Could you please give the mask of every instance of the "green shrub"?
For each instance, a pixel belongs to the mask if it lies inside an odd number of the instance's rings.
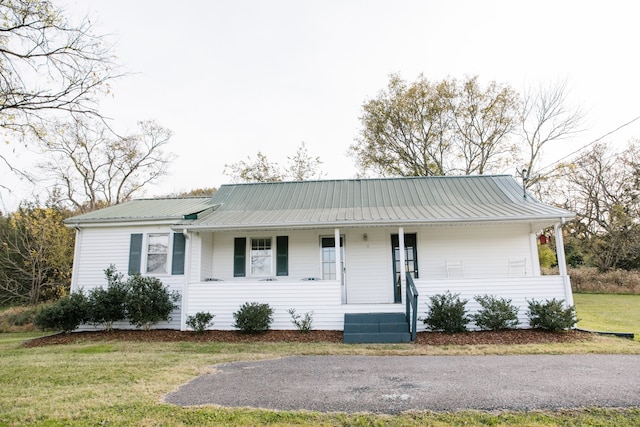
[[[36,315],[39,309],[37,307],[29,306],[27,307],[16,307],[8,311],[5,316],[6,323],[10,326],[25,326],[33,323]]]
[[[313,318],[312,320],[313,312],[305,312],[304,317],[301,315],[296,313],[296,310],[293,308],[286,311],[291,315],[292,319],[292,323],[295,325],[299,332],[304,333],[308,333],[312,328]]]
[[[81,324],[87,322],[87,300],[82,290],[61,298],[55,302],[42,308],[36,315],[34,319],[34,324],[39,328],[43,330],[49,329],[56,330],[61,330],[67,333],[76,329]]]
[[[176,302],[180,299],[180,295],[176,291],[170,292],[168,288],[164,286],[160,280],[154,277],[144,277],[140,275],[132,275],[127,281],[127,295],[125,303],[126,311],[130,323],[135,326],[144,330],[149,330],[151,326],[161,321],[167,321],[171,320],[170,313],[177,307]]]
[[[235,320],[234,327],[245,333],[258,333],[268,331],[273,320],[273,309],[267,304],[262,304],[255,302],[243,304],[237,312],[233,313],[233,316]]]
[[[443,331],[447,333],[462,332],[466,331],[466,325],[470,319],[467,315],[466,304],[469,300],[461,300],[458,294],[452,294],[448,291],[444,294],[438,294],[429,297],[430,302],[427,303],[429,309],[426,313],[428,316],[422,319],[428,329],[436,331]]]
[[[197,333],[200,334],[204,333],[207,328],[213,323],[212,320],[214,316],[208,312],[197,312],[195,315],[187,317],[186,324]]]
[[[564,300],[557,300],[554,298],[543,303],[535,300],[528,301],[528,310],[527,314],[529,318],[531,327],[541,329],[552,331],[559,331],[569,329],[575,326],[578,321],[576,317],[575,306],[565,307]]]
[[[88,293],[87,312],[88,322],[94,325],[104,325],[104,329],[108,331],[112,330],[114,322],[126,319],[126,314],[127,286],[122,280],[122,274],[116,272],[115,267],[112,265],[104,271],[107,279],[107,289],[101,287],[92,289]]]
[[[519,309],[513,305],[511,300],[500,298],[490,295],[476,296],[474,298],[482,307],[477,313],[472,315],[471,318],[480,329],[485,330],[497,330],[512,329],[516,328],[519,323],[517,315]]]

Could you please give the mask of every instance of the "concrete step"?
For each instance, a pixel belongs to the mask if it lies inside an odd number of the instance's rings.
[[[405,333],[345,333],[343,336],[343,342],[346,343],[407,343],[411,342],[411,335],[406,331]]]

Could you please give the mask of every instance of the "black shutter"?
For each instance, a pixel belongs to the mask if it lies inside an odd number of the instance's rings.
[[[288,236],[276,236],[276,276],[288,276]]]
[[[234,238],[234,277],[246,277],[246,238],[240,237],[242,238]]]
[[[129,265],[128,270],[129,275],[139,274],[141,272],[142,250],[142,246],[143,234],[131,234],[130,239]]]
[[[183,233],[174,233],[173,247],[172,258],[172,275],[183,275],[185,268],[185,250],[186,242],[185,237]]]

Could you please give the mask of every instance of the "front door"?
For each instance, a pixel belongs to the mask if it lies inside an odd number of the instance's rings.
[[[405,257],[405,270],[410,273],[413,278],[418,278],[417,245],[416,233],[404,235]],[[392,246],[393,268],[393,274],[394,302],[398,303],[402,302],[402,297],[400,277],[400,258],[399,237],[398,233],[391,236]]]
[[[321,237],[321,247],[322,277],[323,280],[334,280],[341,279],[341,285],[342,303],[346,303],[345,265],[344,248],[344,239],[341,235],[340,240],[340,255],[341,265],[337,272],[336,269],[335,237]]]

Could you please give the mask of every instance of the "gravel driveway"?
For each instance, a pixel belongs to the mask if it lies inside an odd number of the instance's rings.
[[[368,412],[394,414],[410,410],[452,411],[469,409],[484,410],[522,410],[597,407],[640,407],[640,355],[530,355],[521,356],[297,356],[265,361],[240,362],[217,365],[214,372],[197,378],[166,397],[166,402],[182,406],[203,405],[219,405],[229,407],[254,407],[281,410],[308,410],[326,412]]]

